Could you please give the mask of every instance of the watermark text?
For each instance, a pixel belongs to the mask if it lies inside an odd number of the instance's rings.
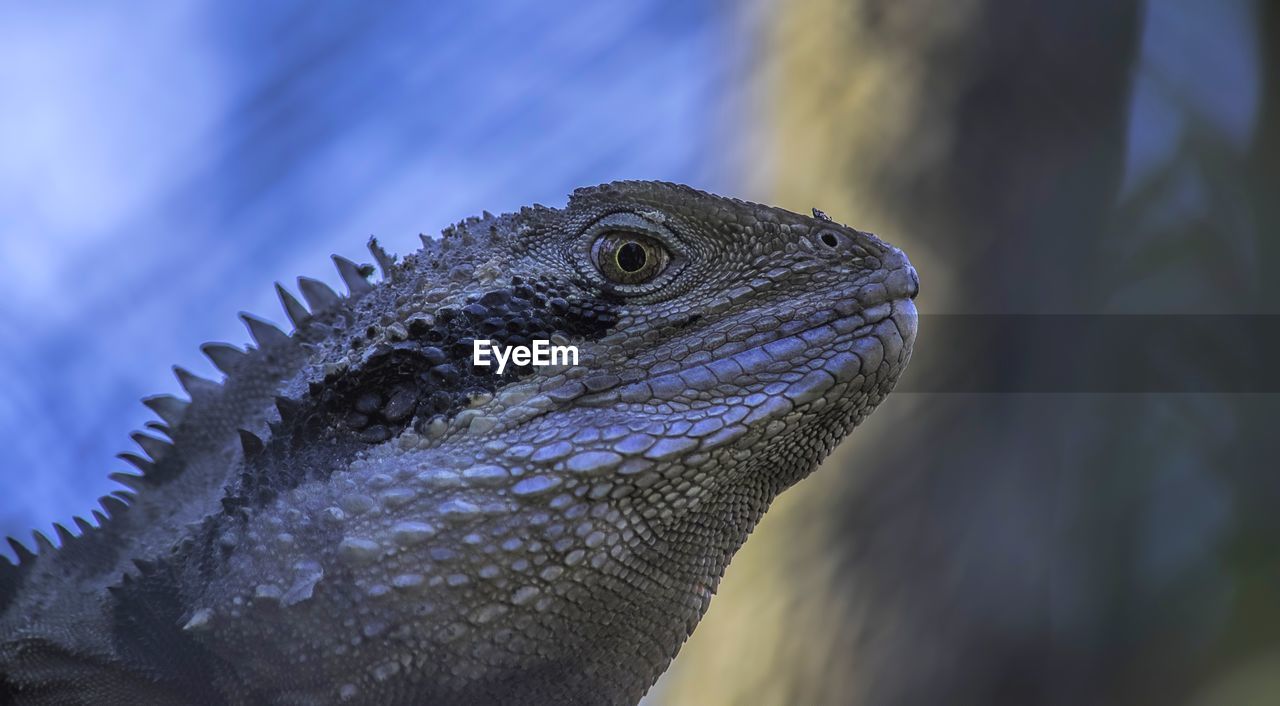
[[[529,346],[505,346],[499,345],[488,339],[474,339],[473,344],[473,365],[480,367],[489,367],[496,361],[498,374],[502,374],[509,364],[519,366],[578,365],[578,347],[573,345],[554,345],[547,339],[534,339]]]

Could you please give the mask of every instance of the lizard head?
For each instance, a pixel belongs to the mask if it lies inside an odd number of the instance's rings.
[[[37,533],[38,557],[16,543],[20,565],[0,564],[0,627],[22,637],[0,642],[4,670],[31,668],[20,680],[55,700],[93,680],[163,702],[404,703],[634,703],[663,671],[701,617],[725,565],[778,493],[807,474],[890,391],[910,356],[915,333],[916,274],[900,250],[819,214],[809,217],[660,182],[622,182],[576,191],[565,209],[527,208],[513,214],[467,219],[398,262],[371,243],[385,277],[371,285],[371,269],[335,258],[351,296],[342,298],[316,280],[298,280],[309,310],[280,287],[281,302],[298,329],[290,335],[246,315],[256,348],[208,344],[204,352],[228,376],[221,384],[177,370],[190,399],[148,398],[174,443],[137,433],[145,457],[125,454],[144,474],[115,476],[139,494],[104,498],[100,528],[81,522],[79,539],[59,526],[60,551]],[[547,343],[579,354],[544,366],[525,357],[483,366],[476,355],[479,340],[507,350]],[[74,635],[93,635],[94,663],[73,670]]]
[[[576,191],[565,210],[528,209],[499,232],[512,234],[473,269],[518,283],[512,288],[478,294],[500,308],[472,311],[500,338],[515,318],[515,344],[528,343],[527,324],[579,349],[576,366],[517,370],[510,388],[518,402],[534,389],[545,406],[492,406],[498,429],[514,432],[514,448],[537,447],[519,468],[526,478],[513,489],[540,489],[540,478],[566,492],[585,487],[627,498],[627,505],[653,511],[656,528],[723,492],[727,502],[745,492],[758,500],[754,518],[775,494],[805,476],[891,389],[909,358],[916,328],[917,274],[901,251],[871,235],[834,222],[818,210],[812,218],[776,208],[711,195],[684,186],[650,182],[621,182]],[[572,438],[548,439],[547,424],[575,432]],[[543,305],[551,313],[550,320],[533,312]]]
[[[306,359],[280,385],[264,443],[246,446],[240,479],[222,503],[238,520],[236,543],[260,549],[233,553],[196,604],[201,626],[258,599],[290,607],[291,620],[226,621],[206,638],[235,662],[274,664],[247,653],[281,641],[314,645],[325,672],[352,671],[352,683],[407,665],[405,656],[367,649],[357,661],[328,623],[334,613],[357,616],[366,637],[400,624],[420,640],[411,670],[430,671],[443,700],[484,696],[478,685],[520,680],[533,662],[567,693],[585,694],[606,681],[612,692],[638,697],[665,667],[701,616],[727,562],[777,494],[806,475],[891,389],[909,359],[916,328],[917,275],[902,252],[871,235],[834,222],[657,182],[620,182],[576,191],[565,209],[539,207],[463,221],[398,263],[373,247],[387,277],[375,287],[346,267],[353,297],[336,303],[310,285],[318,305],[293,338],[307,350]],[[488,341],[492,351],[540,342],[577,350],[577,359],[544,366],[516,357],[477,365],[477,341]],[[213,546],[228,522],[207,531]],[[289,552],[268,550],[276,540],[289,542]]]
[[[404,265],[413,269],[398,292],[400,329],[409,339],[382,343],[356,367],[360,390],[380,386],[379,403],[401,396],[399,448],[483,441],[512,478],[511,495],[517,498],[585,492],[653,513],[649,525],[659,529],[706,502],[736,501],[743,492],[756,500],[748,526],[776,494],[804,476],[891,390],[910,356],[916,328],[917,275],[903,253],[874,236],[834,222],[819,211],[812,217],[660,182],[620,182],[575,191],[566,209],[529,208],[514,216],[465,222]],[[490,352],[541,340],[551,348],[573,346],[577,357],[542,367],[515,358],[476,366],[476,340],[487,341]],[[401,381],[406,367],[418,370],[420,380],[406,396],[403,384],[377,379],[389,359]],[[427,348],[429,355],[414,366],[400,353]],[[393,435],[395,420],[384,420],[374,438]],[[728,534],[745,536],[746,527],[734,526]]]
[[[672,477],[671,466],[685,466],[680,478],[697,477],[700,460],[718,452],[714,485],[747,487],[770,496],[803,477],[891,388],[907,362],[915,336],[917,275],[903,253],[872,235],[836,223],[817,210],[811,218],[777,208],[718,197],[676,184],[631,182],[579,190],[544,239],[530,242],[532,253],[560,252],[559,271],[572,273],[582,295],[605,307],[616,322],[604,337],[584,344],[586,373],[581,380],[587,391],[577,402],[585,410],[609,410],[634,427],[643,419],[654,445],[622,462],[632,474]],[[632,451],[648,441],[631,437],[617,452]]]

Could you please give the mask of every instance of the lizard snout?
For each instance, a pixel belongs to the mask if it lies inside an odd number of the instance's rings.
[[[892,254],[886,257],[884,264],[886,268],[891,270],[884,283],[888,295],[894,299],[914,299],[919,293],[919,276],[915,269],[902,251],[895,249]]]

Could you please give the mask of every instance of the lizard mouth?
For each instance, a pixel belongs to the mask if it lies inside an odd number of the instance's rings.
[[[814,386],[828,388],[831,384],[849,382],[861,375],[869,380],[895,377],[905,364],[914,341],[917,325],[917,313],[911,298],[888,298],[850,315],[837,316],[795,332],[787,333],[771,341],[745,349],[728,357],[743,366],[743,374],[758,380],[767,376],[773,366],[783,361],[806,373],[799,382],[787,384],[783,380],[766,386],[766,390],[783,394],[790,390],[807,390]],[[823,375],[830,378],[830,385],[823,380]]]
[[[893,378],[904,368],[909,358],[917,331],[918,317],[913,301],[909,298],[887,300],[865,310],[862,316],[834,320],[830,325],[839,335],[832,348],[836,354],[826,358],[823,369],[832,374],[839,382],[851,379],[859,374],[880,379]],[[858,363],[856,372],[844,357],[851,354],[857,356]]]
[[[672,370],[622,388],[624,402],[629,391],[637,395],[631,401],[646,399],[671,399],[697,393],[714,394],[725,386],[741,391],[751,388],[748,398],[776,398],[798,404],[815,399],[838,383],[847,383],[862,375],[867,379],[866,385],[894,378],[905,364],[915,337],[917,314],[911,298],[890,298],[847,315],[837,315],[796,330],[785,331],[770,340],[754,344],[735,344],[710,360]],[[790,381],[781,371],[799,372],[803,377]]]
[[[863,376],[863,387],[895,380],[909,360],[917,329],[918,317],[913,301],[919,290],[919,276],[900,250],[885,256],[892,261],[890,273],[880,282],[865,285],[850,296],[837,297],[828,311],[781,327],[769,340],[732,343],[716,357],[724,359],[705,363],[708,368],[740,366],[748,381],[766,381],[765,394],[787,394],[788,390],[801,389],[801,397],[812,397],[811,389],[825,389]],[[788,381],[785,376],[788,371],[803,374],[801,381]]]

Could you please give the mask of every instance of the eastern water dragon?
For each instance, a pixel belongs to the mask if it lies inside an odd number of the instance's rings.
[[[226,377],[219,383],[176,370],[189,399],[148,397],[162,435],[134,434],[143,453],[123,455],[142,472],[112,476],[130,489],[103,498],[93,523],[76,518],[77,532],[56,525],[57,544],[37,532],[35,552],[11,539],[19,563],[0,562],[0,700],[23,704],[597,704],[634,704],[664,671],[705,611],[727,564],[778,493],[804,477],[889,393],[909,358],[916,331],[917,275],[901,250],[815,211],[812,217],[659,182],[619,182],[576,191],[562,210],[536,206],[511,214],[466,219],[400,260],[370,242],[380,271],[334,257],[349,294],[341,297],[316,279],[298,279],[303,302],[279,287],[292,334],[245,315],[253,346],[206,345],[203,350]],[[472,364],[475,339],[516,347],[538,340],[578,348],[578,365],[483,367]]]

